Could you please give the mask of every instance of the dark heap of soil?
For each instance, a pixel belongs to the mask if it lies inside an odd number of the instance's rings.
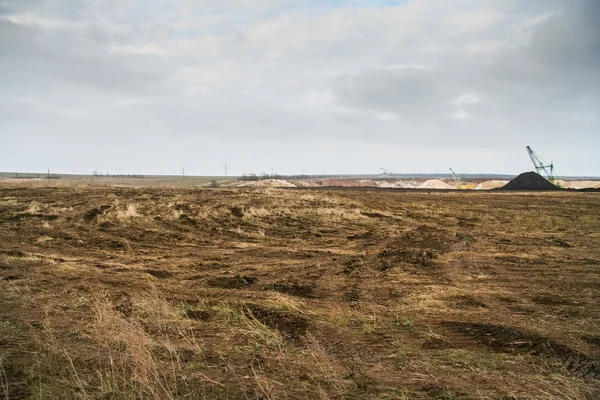
[[[498,190],[558,190],[559,188],[535,172],[527,172],[521,174],[509,182]]]

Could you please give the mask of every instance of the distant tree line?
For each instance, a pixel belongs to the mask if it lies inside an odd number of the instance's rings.
[[[54,180],[61,179],[61,175],[51,174],[50,175],[46,174],[42,175],[38,174],[34,175],[28,174],[27,175],[21,174],[15,174],[14,177],[20,179],[37,179],[41,178],[46,179],[52,179]]]
[[[14,178],[23,179],[33,179],[40,178],[40,176],[39,174],[33,175],[26,175],[18,174],[18,173],[14,175]]]
[[[308,175],[304,174],[298,175],[281,175],[276,173],[272,174],[263,173],[259,174],[250,173],[248,174],[242,174],[239,178],[238,176],[238,181],[257,181],[270,179],[289,180],[303,180],[314,179],[333,178],[340,177],[337,175]]]
[[[97,171],[93,171],[92,175],[95,177],[99,177],[99,178],[103,177],[120,178],[132,178],[143,179],[146,177],[142,175],[130,174],[114,174],[104,173]]]

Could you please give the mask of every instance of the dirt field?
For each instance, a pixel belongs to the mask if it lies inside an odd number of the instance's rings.
[[[600,393],[600,193],[446,193],[261,189],[73,188],[14,188],[0,189],[0,399],[382,399],[599,399]]]

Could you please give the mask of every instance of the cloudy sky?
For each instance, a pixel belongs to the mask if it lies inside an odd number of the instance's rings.
[[[600,0],[57,0],[0,0],[0,171],[90,173],[95,170],[113,173],[178,174],[184,166],[189,174],[208,175],[223,174],[223,164],[227,162],[230,174],[270,172],[287,173],[377,173],[381,166],[396,172],[447,172],[449,167],[460,172],[516,173],[532,169],[524,147],[529,144],[545,159],[554,161],[559,175],[600,175]]]

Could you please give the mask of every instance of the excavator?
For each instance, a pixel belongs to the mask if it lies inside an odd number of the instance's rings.
[[[476,186],[475,185],[467,182],[450,168],[449,170],[451,171],[455,184],[458,189],[472,189]]]
[[[417,185],[414,178],[410,180],[402,178],[387,170],[381,167],[380,170],[385,174],[393,177],[401,183],[411,187],[416,187]]]
[[[555,174],[554,170],[554,166],[552,162],[549,163],[537,155],[530,146],[526,146],[529,156],[534,166],[537,173],[545,177],[549,181],[560,188],[560,185]]]

